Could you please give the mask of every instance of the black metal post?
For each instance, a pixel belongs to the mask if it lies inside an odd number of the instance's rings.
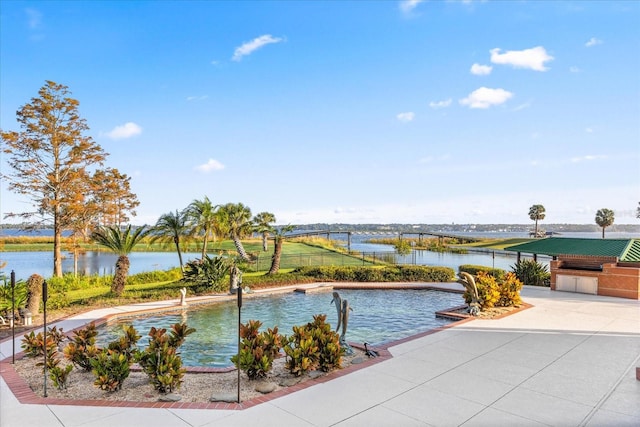
[[[44,355],[44,392],[43,396],[47,398],[47,335],[47,326],[46,309],[46,305],[48,297],[47,292],[47,283],[45,280],[42,285],[43,314],[43,331],[44,339],[43,337]]]
[[[12,292],[12,313],[11,317],[12,333],[12,364],[16,363],[15,362],[15,273],[12,269],[10,276],[10,280]]]
[[[241,339],[241,335],[240,331],[241,325],[241,319],[242,297],[242,286],[238,286],[237,291],[238,320],[238,355],[237,378],[237,400],[239,404],[241,402],[240,397],[240,361]]]

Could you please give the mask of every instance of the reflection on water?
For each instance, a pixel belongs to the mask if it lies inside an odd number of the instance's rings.
[[[351,241],[351,250],[368,254],[375,252],[378,259],[393,262],[389,257],[395,258],[397,263],[422,265],[445,266],[457,270],[460,264],[470,264],[488,266],[509,270],[516,262],[516,253],[491,252],[483,253],[471,252],[467,254],[440,253],[427,251],[415,251],[411,255],[401,256],[393,254],[393,248],[389,245],[365,243],[369,239],[384,237],[394,237],[398,235],[375,235],[353,234]],[[6,273],[15,270],[17,279],[26,279],[32,274],[36,273],[46,278],[51,277],[53,270],[53,252],[2,252],[0,256],[0,261],[7,261],[7,266],[2,270]],[[177,254],[173,252],[134,252],[129,255],[131,263],[130,274],[158,270],[166,270],[180,266]],[[113,274],[117,256],[107,252],[88,251],[78,255],[78,271],[82,274]],[[521,237],[516,233],[465,233],[478,237],[493,237],[498,238]],[[73,253],[63,252],[63,272],[73,272]],[[601,233],[563,233],[562,237],[576,237],[599,238]],[[627,238],[632,237],[627,233],[608,233],[607,238]],[[183,253],[185,263],[199,257],[199,253]],[[537,259],[543,264],[548,264],[549,258],[541,256]],[[346,241],[344,235],[337,234],[331,239]]]
[[[434,312],[463,304],[461,294],[426,290],[340,290],[340,296],[348,301],[353,310],[350,314],[346,338],[349,342],[361,344],[365,342],[378,345],[410,336],[448,324],[450,320],[435,317]],[[104,346],[117,337],[125,324],[132,324],[142,337],[138,343],[141,348],[147,347],[149,339],[147,335],[151,327],[170,329],[170,325],[188,318],[188,325],[198,331],[188,337],[180,350],[186,366],[201,366],[218,367],[231,366],[230,357],[237,353],[238,315],[235,300],[201,308],[158,316],[138,318],[125,320],[99,328],[99,345]],[[315,314],[326,314],[328,323],[335,329],[337,322],[337,314],[330,292],[303,294],[293,293],[263,297],[245,298],[241,315],[242,324],[250,320],[259,320],[263,323],[261,331],[278,326],[280,334],[291,335],[293,325],[303,325],[312,321]]]

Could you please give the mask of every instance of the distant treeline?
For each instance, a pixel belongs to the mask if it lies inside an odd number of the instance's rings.
[[[439,232],[444,233],[467,232],[515,232],[526,233],[533,229],[533,223],[523,224],[370,224],[317,223],[296,225],[296,230],[316,231],[320,230],[341,231],[363,231],[384,233],[411,232]],[[595,224],[547,224],[540,222],[539,227],[548,232],[598,232],[602,229]],[[607,232],[640,233],[640,224],[614,224],[607,228]],[[35,229],[31,224],[0,224],[0,229],[16,230]],[[39,228],[43,231],[47,228]]]
[[[467,232],[517,232],[526,233],[533,229],[533,222],[526,224],[351,224],[333,223],[335,224],[321,223],[300,225],[296,225],[296,230],[303,230],[316,231],[320,230],[343,231],[371,231],[383,233],[388,232],[439,232],[444,233]],[[547,224],[540,222],[538,227],[548,232],[598,232],[602,229],[597,224]],[[607,228],[607,232],[640,233],[640,224],[614,224]]]

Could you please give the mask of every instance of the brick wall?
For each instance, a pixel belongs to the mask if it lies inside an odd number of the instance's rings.
[[[598,280],[598,295],[609,296],[633,299],[640,299],[640,268],[636,267],[619,265],[617,262],[612,262],[611,258],[601,258],[602,271],[585,270],[570,268],[560,268],[563,264],[563,259],[573,262],[579,261],[578,257],[565,257],[559,256],[558,259],[550,262],[551,284],[551,289],[556,290],[557,274],[584,277],[596,277]],[[595,261],[595,257],[585,257],[586,264],[591,264]]]

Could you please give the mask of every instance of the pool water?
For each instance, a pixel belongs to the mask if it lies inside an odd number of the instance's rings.
[[[404,338],[448,324],[451,320],[436,317],[434,312],[460,305],[464,302],[460,294],[431,290],[339,290],[340,296],[348,301],[353,310],[350,314],[346,338],[348,342],[359,344],[366,342],[375,346]],[[230,358],[237,353],[238,325],[238,309],[234,300],[176,312],[121,320],[99,327],[98,345],[104,346],[122,333],[122,325],[132,324],[142,337],[138,343],[141,349],[148,345],[148,333],[151,327],[170,329],[171,325],[177,322],[185,322],[197,331],[188,336],[180,350],[185,366],[225,367],[232,365]],[[300,326],[312,321],[315,314],[326,314],[328,323],[335,329],[338,317],[336,308],[332,302],[332,292],[306,293],[287,293],[243,299],[241,318],[242,323],[252,320],[260,320],[262,324],[261,331],[277,326],[281,335],[292,335],[292,326]]]

